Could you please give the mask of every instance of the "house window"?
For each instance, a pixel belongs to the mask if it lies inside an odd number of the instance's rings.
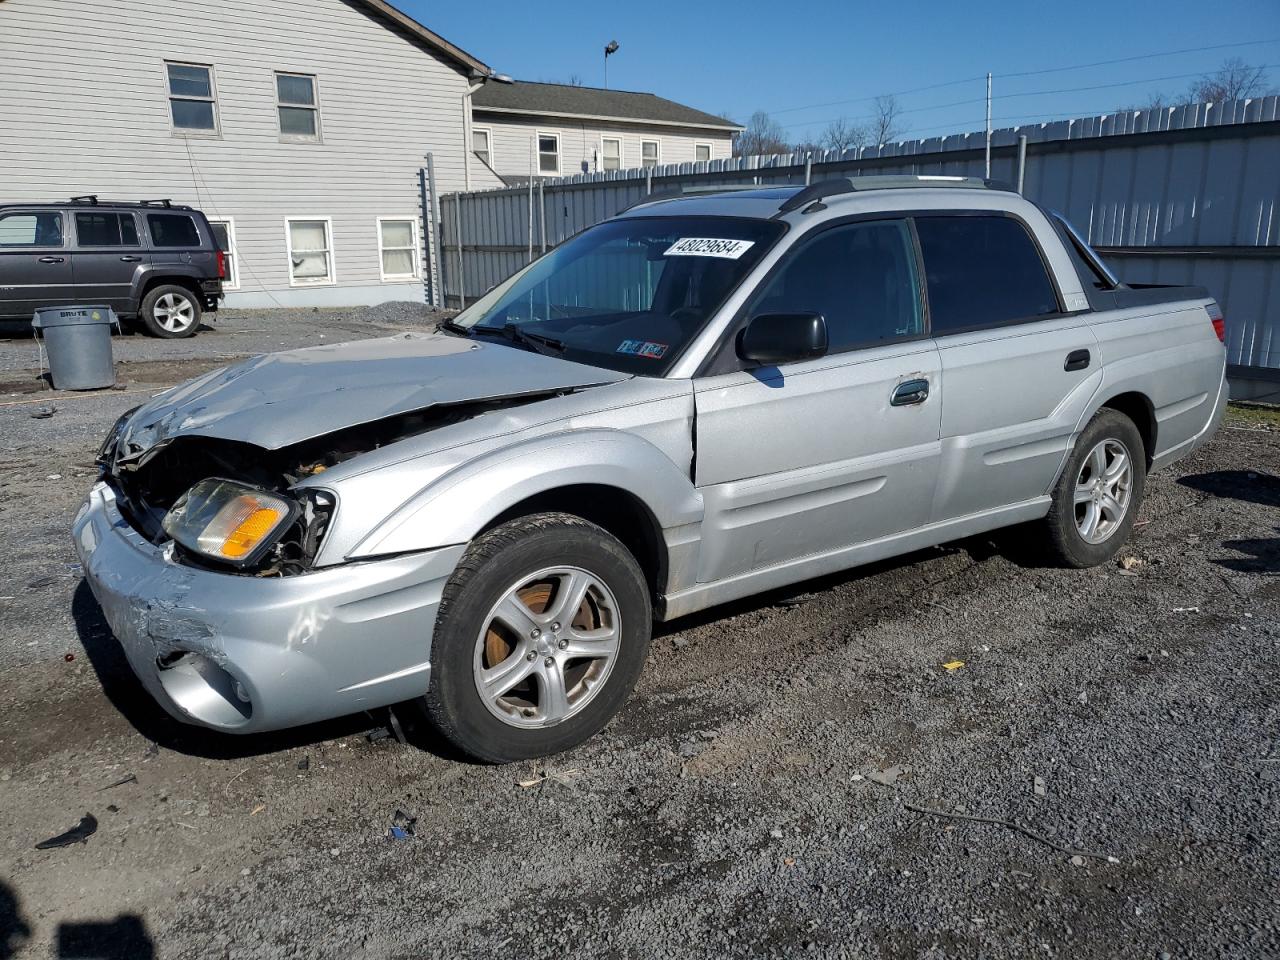
[[[712,149],[710,144],[704,143],[695,144],[695,162],[706,162],[711,160],[712,156]]]
[[[419,246],[416,218],[378,218],[382,281],[418,279]]]
[[[539,133],[537,138],[538,142],[538,173],[554,175],[559,173],[560,165],[559,150],[560,146],[559,135]]]
[[[601,169],[607,171],[621,169],[621,140],[614,138],[602,138]]]
[[[277,94],[277,106],[281,136],[292,139],[315,140],[319,138],[320,126],[319,110],[315,77],[309,75],[281,73],[275,74]]]
[[[641,140],[641,152],[642,166],[645,168],[652,168],[657,166],[660,160],[660,143],[656,140]]]
[[[491,132],[487,129],[473,128],[472,135],[472,148],[475,155],[487,165],[492,167],[491,139]]]
[[[212,68],[206,65],[166,62],[167,79],[172,125],[175,133],[217,133],[217,117]]]
[[[335,280],[332,255],[331,222],[330,218],[300,218],[286,220],[287,242],[291,285],[308,285],[331,284]]]
[[[135,247],[139,245],[137,223],[132,213],[76,212],[75,217],[77,239],[81,247]]]
[[[234,221],[228,218],[223,220],[209,219],[215,241],[224,255],[225,267],[225,278],[223,282],[223,290],[238,290],[240,286],[238,268],[238,255],[236,249]]]

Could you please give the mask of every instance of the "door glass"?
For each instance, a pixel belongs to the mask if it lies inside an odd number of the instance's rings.
[[[1059,312],[1057,296],[1038,249],[1022,224],[1008,216],[955,216],[921,217],[915,220],[925,266],[932,332],[937,335],[1041,317]]]
[[[78,243],[84,247],[113,247],[138,245],[138,238],[136,226],[133,216],[128,214],[76,212],[76,231]]]
[[[747,311],[749,316],[765,314],[821,314],[827,323],[830,353],[920,335],[924,332],[913,248],[906,220],[892,220],[850,224],[825,230],[799,243],[781,270],[775,274]]]
[[[59,212],[40,212],[21,212],[0,216],[0,247],[7,248],[62,246],[62,220]]]

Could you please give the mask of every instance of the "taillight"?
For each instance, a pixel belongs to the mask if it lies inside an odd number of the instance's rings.
[[[224,251],[218,250],[216,253],[217,275],[220,280],[226,280],[226,260]]]
[[[1205,307],[1211,321],[1215,333],[1220,342],[1225,343],[1225,322],[1222,310],[1217,301],[1212,301]]]

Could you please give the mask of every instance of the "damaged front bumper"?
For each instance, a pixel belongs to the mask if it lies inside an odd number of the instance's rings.
[[[440,596],[466,545],[329,568],[289,578],[258,578],[200,569],[174,562],[171,545],[155,546],[134,530],[122,516],[110,486],[98,482],[77,516],[72,533],[89,584],[140,682],[168,712],[181,721],[239,734],[286,728],[400,702],[424,694],[428,686],[430,643]]]

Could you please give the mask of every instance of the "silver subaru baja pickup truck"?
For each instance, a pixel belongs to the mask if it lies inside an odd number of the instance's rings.
[[[73,536],[93,591],[144,687],[178,720],[236,734],[272,730],[383,706],[415,711],[470,756],[500,763],[562,751],[597,733],[626,700],[644,663],[653,621],[1002,526],[1038,520],[1047,553],[1077,568],[1109,561],[1129,536],[1148,474],[1191,452],[1214,434],[1226,404],[1222,313],[1203,289],[1123,285],[1064,220],[994,183],[964,179],[868,177],[644,202],[571,238],[491,291],[439,330],[261,356],[172,389],[119,419],[101,449],[102,474],[76,518]]]

